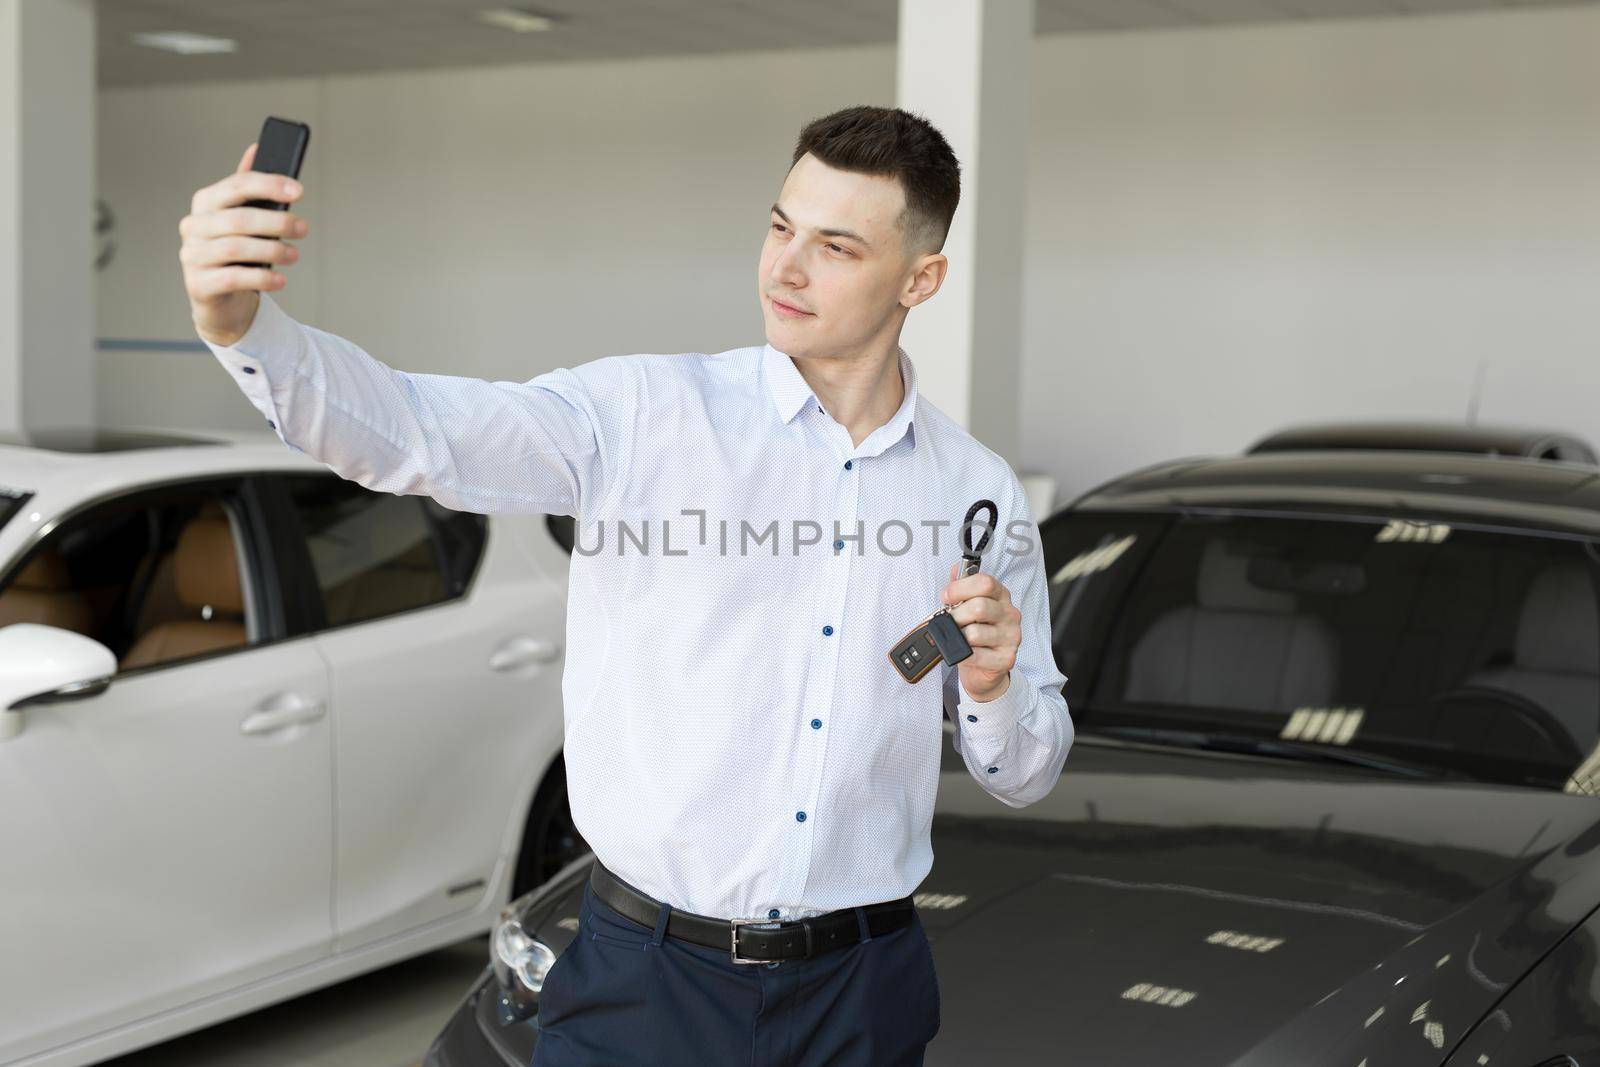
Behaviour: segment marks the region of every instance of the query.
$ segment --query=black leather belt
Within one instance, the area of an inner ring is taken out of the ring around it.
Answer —
[[[720,920],[672,908],[667,922],[666,935],[709,948],[727,949],[734,963],[763,963],[807,958],[861,941],[860,921],[854,907],[800,920],[742,919]],[[596,860],[591,871],[590,884],[597,897],[619,913],[644,926],[655,929],[662,904],[618,878]],[[879,936],[909,924],[916,913],[911,896],[863,906],[869,936]]]

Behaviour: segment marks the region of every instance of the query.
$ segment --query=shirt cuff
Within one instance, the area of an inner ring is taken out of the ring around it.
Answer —
[[[266,293],[262,291],[255,315],[246,333],[231,345],[225,346],[202,340],[219,360],[239,377],[242,385],[259,384],[248,381],[252,370],[259,379],[260,372],[279,373],[292,369],[299,359],[302,341],[295,321]]]
[[[287,383],[301,361],[304,345],[298,323],[290,316],[266,293],[262,291],[254,319],[244,335],[231,345],[223,346],[202,339],[221,365],[227,369],[246,398],[264,417],[269,427],[283,440],[282,420],[273,396],[272,382]]]
[[[985,702],[976,701],[965,689],[957,675],[959,726],[964,736],[970,736],[977,740],[1002,740],[1011,733],[1020,714],[1026,708],[1026,680],[1014,670],[1006,689],[1000,696]]]

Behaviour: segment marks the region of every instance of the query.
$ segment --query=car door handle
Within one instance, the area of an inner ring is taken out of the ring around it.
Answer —
[[[307,700],[296,694],[289,694],[270,702],[264,707],[247,716],[241,725],[241,733],[248,735],[256,735],[273,732],[296,724],[312,722],[326,715],[326,704],[322,701]]]
[[[524,636],[519,636],[510,639],[499,646],[491,655],[488,662],[490,669],[501,672],[513,671],[534,664],[552,662],[561,656],[561,646],[552,641]]]

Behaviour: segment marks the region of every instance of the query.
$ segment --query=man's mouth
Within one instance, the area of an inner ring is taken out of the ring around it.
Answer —
[[[768,297],[776,313],[786,317],[809,317],[812,313],[785,303],[773,297]]]

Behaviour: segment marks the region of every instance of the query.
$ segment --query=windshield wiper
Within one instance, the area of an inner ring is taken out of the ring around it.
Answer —
[[[1132,741],[1140,741],[1154,744],[1307,761],[1322,761],[1356,766],[1404,777],[1421,778],[1440,778],[1450,776],[1444,768],[1400,760],[1363,751],[1238,733],[1185,730],[1170,728],[1124,726],[1085,727],[1083,732]]]

